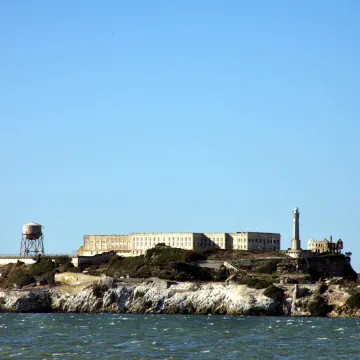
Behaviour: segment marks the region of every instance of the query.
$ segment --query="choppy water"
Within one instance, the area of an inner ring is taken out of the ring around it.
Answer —
[[[174,315],[118,315],[96,314],[0,314],[0,359],[219,359],[360,359],[360,320],[350,319],[293,318],[271,317],[190,316]]]

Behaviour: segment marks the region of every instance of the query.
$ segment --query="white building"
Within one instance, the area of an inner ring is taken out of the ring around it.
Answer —
[[[208,248],[213,248],[243,250],[276,251],[280,250],[280,243],[281,237],[279,233],[244,232],[230,233],[206,233],[179,232],[175,233],[134,233],[127,235],[84,235],[84,243],[78,251],[78,255],[83,256],[89,256],[111,251],[115,251],[124,255],[133,255],[144,254],[147,249],[153,248],[158,244],[163,243],[168,246],[190,250],[194,250]]]
[[[281,235],[278,233],[273,233],[251,232],[241,232],[239,233],[228,234],[232,237],[232,248],[237,250],[264,251],[280,251],[280,245]]]

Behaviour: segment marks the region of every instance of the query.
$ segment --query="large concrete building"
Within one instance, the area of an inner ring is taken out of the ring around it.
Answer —
[[[78,251],[78,256],[90,256],[99,254],[110,251],[115,251],[122,254],[131,256],[140,254],[144,254],[146,250],[155,247],[158,243],[163,243],[168,246],[190,250],[194,250],[206,248],[213,248],[243,250],[259,250],[276,251],[280,250],[281,237],[279,233],[244,232],[228,233],[208,233],[178,232],[176,233],[134,233],[127,235],[85,235],[83,244]]]

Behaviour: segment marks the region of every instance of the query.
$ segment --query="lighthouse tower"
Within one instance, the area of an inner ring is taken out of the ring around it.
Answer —
[[[300,238],[299,233],[299,217],[300,213],[298,208],[295,208],[293,211],[293,226],[292,233],[291,246],[291,250],[301,250]]]

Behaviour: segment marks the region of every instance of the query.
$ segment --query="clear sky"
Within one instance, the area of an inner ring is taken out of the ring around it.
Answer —
[[[281,232],[283,250],[290,245],[293,207],[300,207],[300,235],[304,249],[309,238],[321,239],[332,234],[334,239],[343,238],[345,251],[353,251],[353,267],[360,272],[359,212],[360,157],[360,1],[339,1],[90,1],[1,1],[0,6],[0,116],[1,130],[0,153],[0,213],[1,223],[0,254],[19,253],[22,224],[32,221],[45,225],[45,251],[69,253],[81,246],[83,234],[102,234],[169,231],[225,232],[244,231]]]

